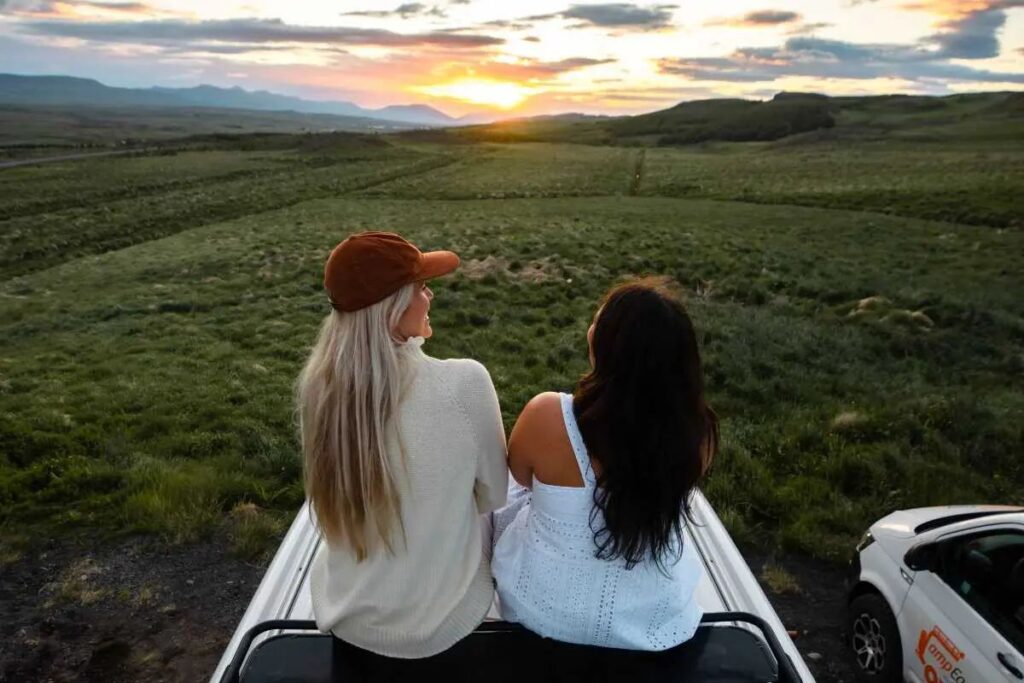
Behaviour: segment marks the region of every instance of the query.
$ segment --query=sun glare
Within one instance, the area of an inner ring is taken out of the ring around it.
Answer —
[[[492,106],[504,109],[509,109],[519,104],[529,96],[534,93],[534,89],[516,83],[485,80],[476,80],[468,79],[430,86],[423,86],[416,89],[420,92],[437,97],[452,98],[475,104]]]

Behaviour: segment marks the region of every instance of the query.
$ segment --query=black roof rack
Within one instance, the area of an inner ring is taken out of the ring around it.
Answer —
[[[525,678],[558,681],[613,681],[627,678],[631,681],[689,681],[802,683],[798,673],[770,626],[758,616],[742,612],[705,613],[695,636],[680,645],[661,652],[640,652],[566,644],[540,637],[516,624],[500,621],[484,621],[472,634],[423,669],[424,660],[398,660],[371,654],[320,632],[312,620],[272,620],[259,623],[246,632],[219,683],[356,683],[374,680],[430,680],[438,675],[442,683],[453,681],[520,682]],[[249,653],[256,637],[271,631],[288,631],[266,639]],[[735,624],[753,625],[759,633]]]
[[[989,516],[1024,512],[1024,508],[1006,508],[1008,509],[988,510],[979,510],[962,513],[954,514],[934,519],[921,523],[914,528],[915,534],[918,534],[952,524]]]

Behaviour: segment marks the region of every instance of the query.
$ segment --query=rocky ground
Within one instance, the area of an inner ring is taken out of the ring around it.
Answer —
[[[5,616],[0,627],[0,682],[129,681],[200,681],[208,679],[259,581],[265,567],[250,565],[231,556],[224,545],[212,542],[170,547],[154,539],[135,538],[95,547],[84,541],[47,543],[0,570],[0,612]]]
[[[744,549],[744,555],[769,597],[775,609],[818,683],[854,683],[854,664],[844,640],[843,631],[846,604],[843,586],[844,572],[842,567],[797,556],[768,556],[761,552]]]

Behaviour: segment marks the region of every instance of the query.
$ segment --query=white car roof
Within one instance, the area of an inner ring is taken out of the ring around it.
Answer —
[[[1005,513],[1024,515],[1024,509],[1018,506],[996,505],[953,505],[908,509],[895,512],[879,520],[873,526],[871,530],[902,538],[912,538],[922,531],[921,526],[934,527],[942,526],[941,521],[948,520],[951,525],[958,519],[967,520],[978,517]]]

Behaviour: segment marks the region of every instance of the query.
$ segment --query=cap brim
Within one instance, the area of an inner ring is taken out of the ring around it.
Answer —
[[[417,280],[425,280],[447,275],[454,271],[460,263],[460,259],[455,253],[448,251],[435,251],[421,254],[420,267]]]

